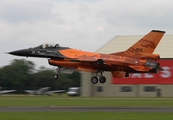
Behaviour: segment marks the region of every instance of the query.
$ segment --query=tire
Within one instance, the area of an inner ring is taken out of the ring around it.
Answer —
[[[99,78],[99,82],[103,84],[104,83],[106,82],[106,77],[103,76]]]
[[[91,82],[94,84],[96,84],[98,82],[98,78],[94,76],[94,77],[91,78]]]
[[[53,77],[54,79],[58,79],[58,74],[54,74]]]

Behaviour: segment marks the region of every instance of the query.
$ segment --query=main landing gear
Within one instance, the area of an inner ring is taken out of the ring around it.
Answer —
[[[91,78],[91,82],[94,84],[98,83],[98,81],[103,84],[104,83],[106,82],[106,78],[104,76],[103,77],[101,72],[100,76],[97,72],[97,74]],[[97,78],[97,76],[98,76],[98,77]],[[99,80],[98,78],[99,77]]]

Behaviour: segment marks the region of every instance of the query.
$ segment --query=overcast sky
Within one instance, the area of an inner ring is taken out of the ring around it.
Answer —
[[[43,43],[58,43],[62,46],[67,46],[73,48],[89,51],[95,51],[109,41],[114,37],[118,35],[144,35],[153,29],[157,29],[166,31],[166,34],[173,35],[173,0],[0,0],[0,67],[4,66],[9,64],[11,60],[15,59],[19,59],[23,58],[9,55],[3,53],[15,50],[20,49],[38,46]],[[30,58],[25,59],[35,62],[37,66],[44,66],[49,67],[46,59]]]

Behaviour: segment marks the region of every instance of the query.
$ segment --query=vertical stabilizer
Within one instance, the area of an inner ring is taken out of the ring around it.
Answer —
[[[145,53],[153,53],[155,49],[160,41],[165,32],[166,31],[153,30],[150,32],[137,42],[128,49],[127,48],[126,52],[130,52]]]

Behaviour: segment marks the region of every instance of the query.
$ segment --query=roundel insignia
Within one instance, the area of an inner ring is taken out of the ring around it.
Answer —
[[[135,60],[136,65],[138,62],[138,60]]]

